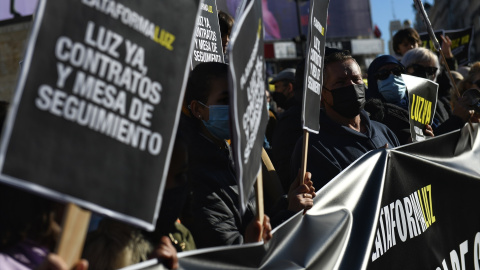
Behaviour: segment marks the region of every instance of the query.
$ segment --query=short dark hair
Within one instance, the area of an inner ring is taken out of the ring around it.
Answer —
[[[397,31],[397,32],[393,37],[392,44],[394,52],[398,54],[399,52],[399,46],[406,40],[411,44],[417,44],[421,47],[422,42],[418,33],[415,29],[411,28],[407,28]]]
[[[348,50],[337,50],[339,51],[335,51],[327,55],[325,55],[324,62],[324,66],[326,66],[331,63],[336,62],[343,62],[347,60],[352,59],[355,61],[355,60],[352,56]]]
[[[230,35],[234,22],[234,20],[232,16],[231,16],[227,13],[221,10],[218,10],[218,17],[221,35]]]
[[[197,100],[206,103],[211,89],[210,89],[212,80],[217,79],[224,78],[228,78],[228,65],[223,63],[213,62],[208,62],[204,63],[201,63],[196,66],[191,73],[188,80],[185,96],[185,101],[188,106],[193,100]]]
[[[348,50],[339,50],[334,52],[333,52],[328,55],[325,56],[324,61],[324,80],[327,73],[327,69],[326,68],[329,64],[337,62],[344,62],[348,60],[353,60],[358,66],[358,64]]]

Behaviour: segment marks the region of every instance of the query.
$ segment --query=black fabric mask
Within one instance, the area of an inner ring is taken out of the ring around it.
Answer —
[[[286,96],[282,93],[278,92],[275,92],[271,93],[273,99],[276,103],[278,107],[282,107],[280,108],[286,109],[287,100]]]
[[[366,101],[365,98],[365,84],[355,84],[330,90],[324,87],[326,89],[332,94],[333,102],[332,108],[338,113],[342,116],[348,118],[352,118],[359,114],[364,107]]]

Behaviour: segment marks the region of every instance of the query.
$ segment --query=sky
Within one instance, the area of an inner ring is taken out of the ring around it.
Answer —
[[[385,43],[385,54],[389,54],[388,47],[388,42],[390,39],[389,25],[391,20],[400,20],[402,24],[407,19],[411,21],[413,26],[415,15],[415,11],[413,7],[413,0],[370,0],[371,11],[372,15],[372,21],[373,25],[378,25]],[[424,4],[427,3],[433,4],[433,0],[428,1],[422,1]]]

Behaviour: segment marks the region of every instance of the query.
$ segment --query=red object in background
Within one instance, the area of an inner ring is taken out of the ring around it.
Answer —
[[[380,38],[382,33],[381,32],[377,25],[375,25],[374,33],[375,37]]]
[[[274,51],[274,47],[273,43],[264,43],[264,58],[268,59],[275,58]]]

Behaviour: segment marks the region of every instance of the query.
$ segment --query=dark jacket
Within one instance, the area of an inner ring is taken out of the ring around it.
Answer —
[[[290,160],[298,138],[302,137],[303,131],[301,120],[302,106],[297,103],[284,112],[277,121],[276,127],[271,144],[272,147],[271,152],[271,159],[280,180],[285,193],[287,193],[291,183],[295,178],[290,178]]]
[[[243,237],[247,224],[254,218],[255,208],[254,192],[249,201],[246,212],[242,215],[239,205],[239,198],[238,187],[231,157],[228,148],[221,149],[201,132],[201,126],[197,120],[182,116],[180,131],[188,144],[188,172],[191,191],[188,205],[189,209],[182,218],[183,223],[192,232],[197,248],[225,245],[239,244],[243,243]]]
[[[396,64],[403,67],[401,63],[392,56],[388,55],[382,55],[374,60],[368,68],[368,88],[366,92],[366,96],[367,102],[364,109],[370,114],[370,119],[377,121],[387,126],[391,130],[393,131],[402,145],[410,142],[410,128],[408,106],[408,93],[406,93],[405,98],[398,104],[393,104],[386,101],[379,91],[377,81],[375,78],[375,73],[383,66],[389,64]]]
[[[360,115],[362,123],[366,126],[366,134],[356,131],[348,127],[335,122],[328,117],[323,109],[321,110],[320,117],[320,133],[310,135],[308,152],[307,171],[312,172],[312,180],[317,191],[343,170],[360,157],[371,150],[382,148],[388,143],[389,148],[400,146],[394,133],[384,125],[375,121],[371,121],[368,116],[366,111],[361,111]],[[300,167],[302,151],[302,141],[298,140],[296,146],[294,153],[292,157],[291,176],[295,175]]]
[[[390,103],[384,102],[378,99],[371,99],[366,102],[365,106],[365,110],[369,113],[370,119],[381,123],[387,126],[397,137],[401,145],[411,142],[411,135],[410,130],[409,115],[408,111],[396,105]]]

